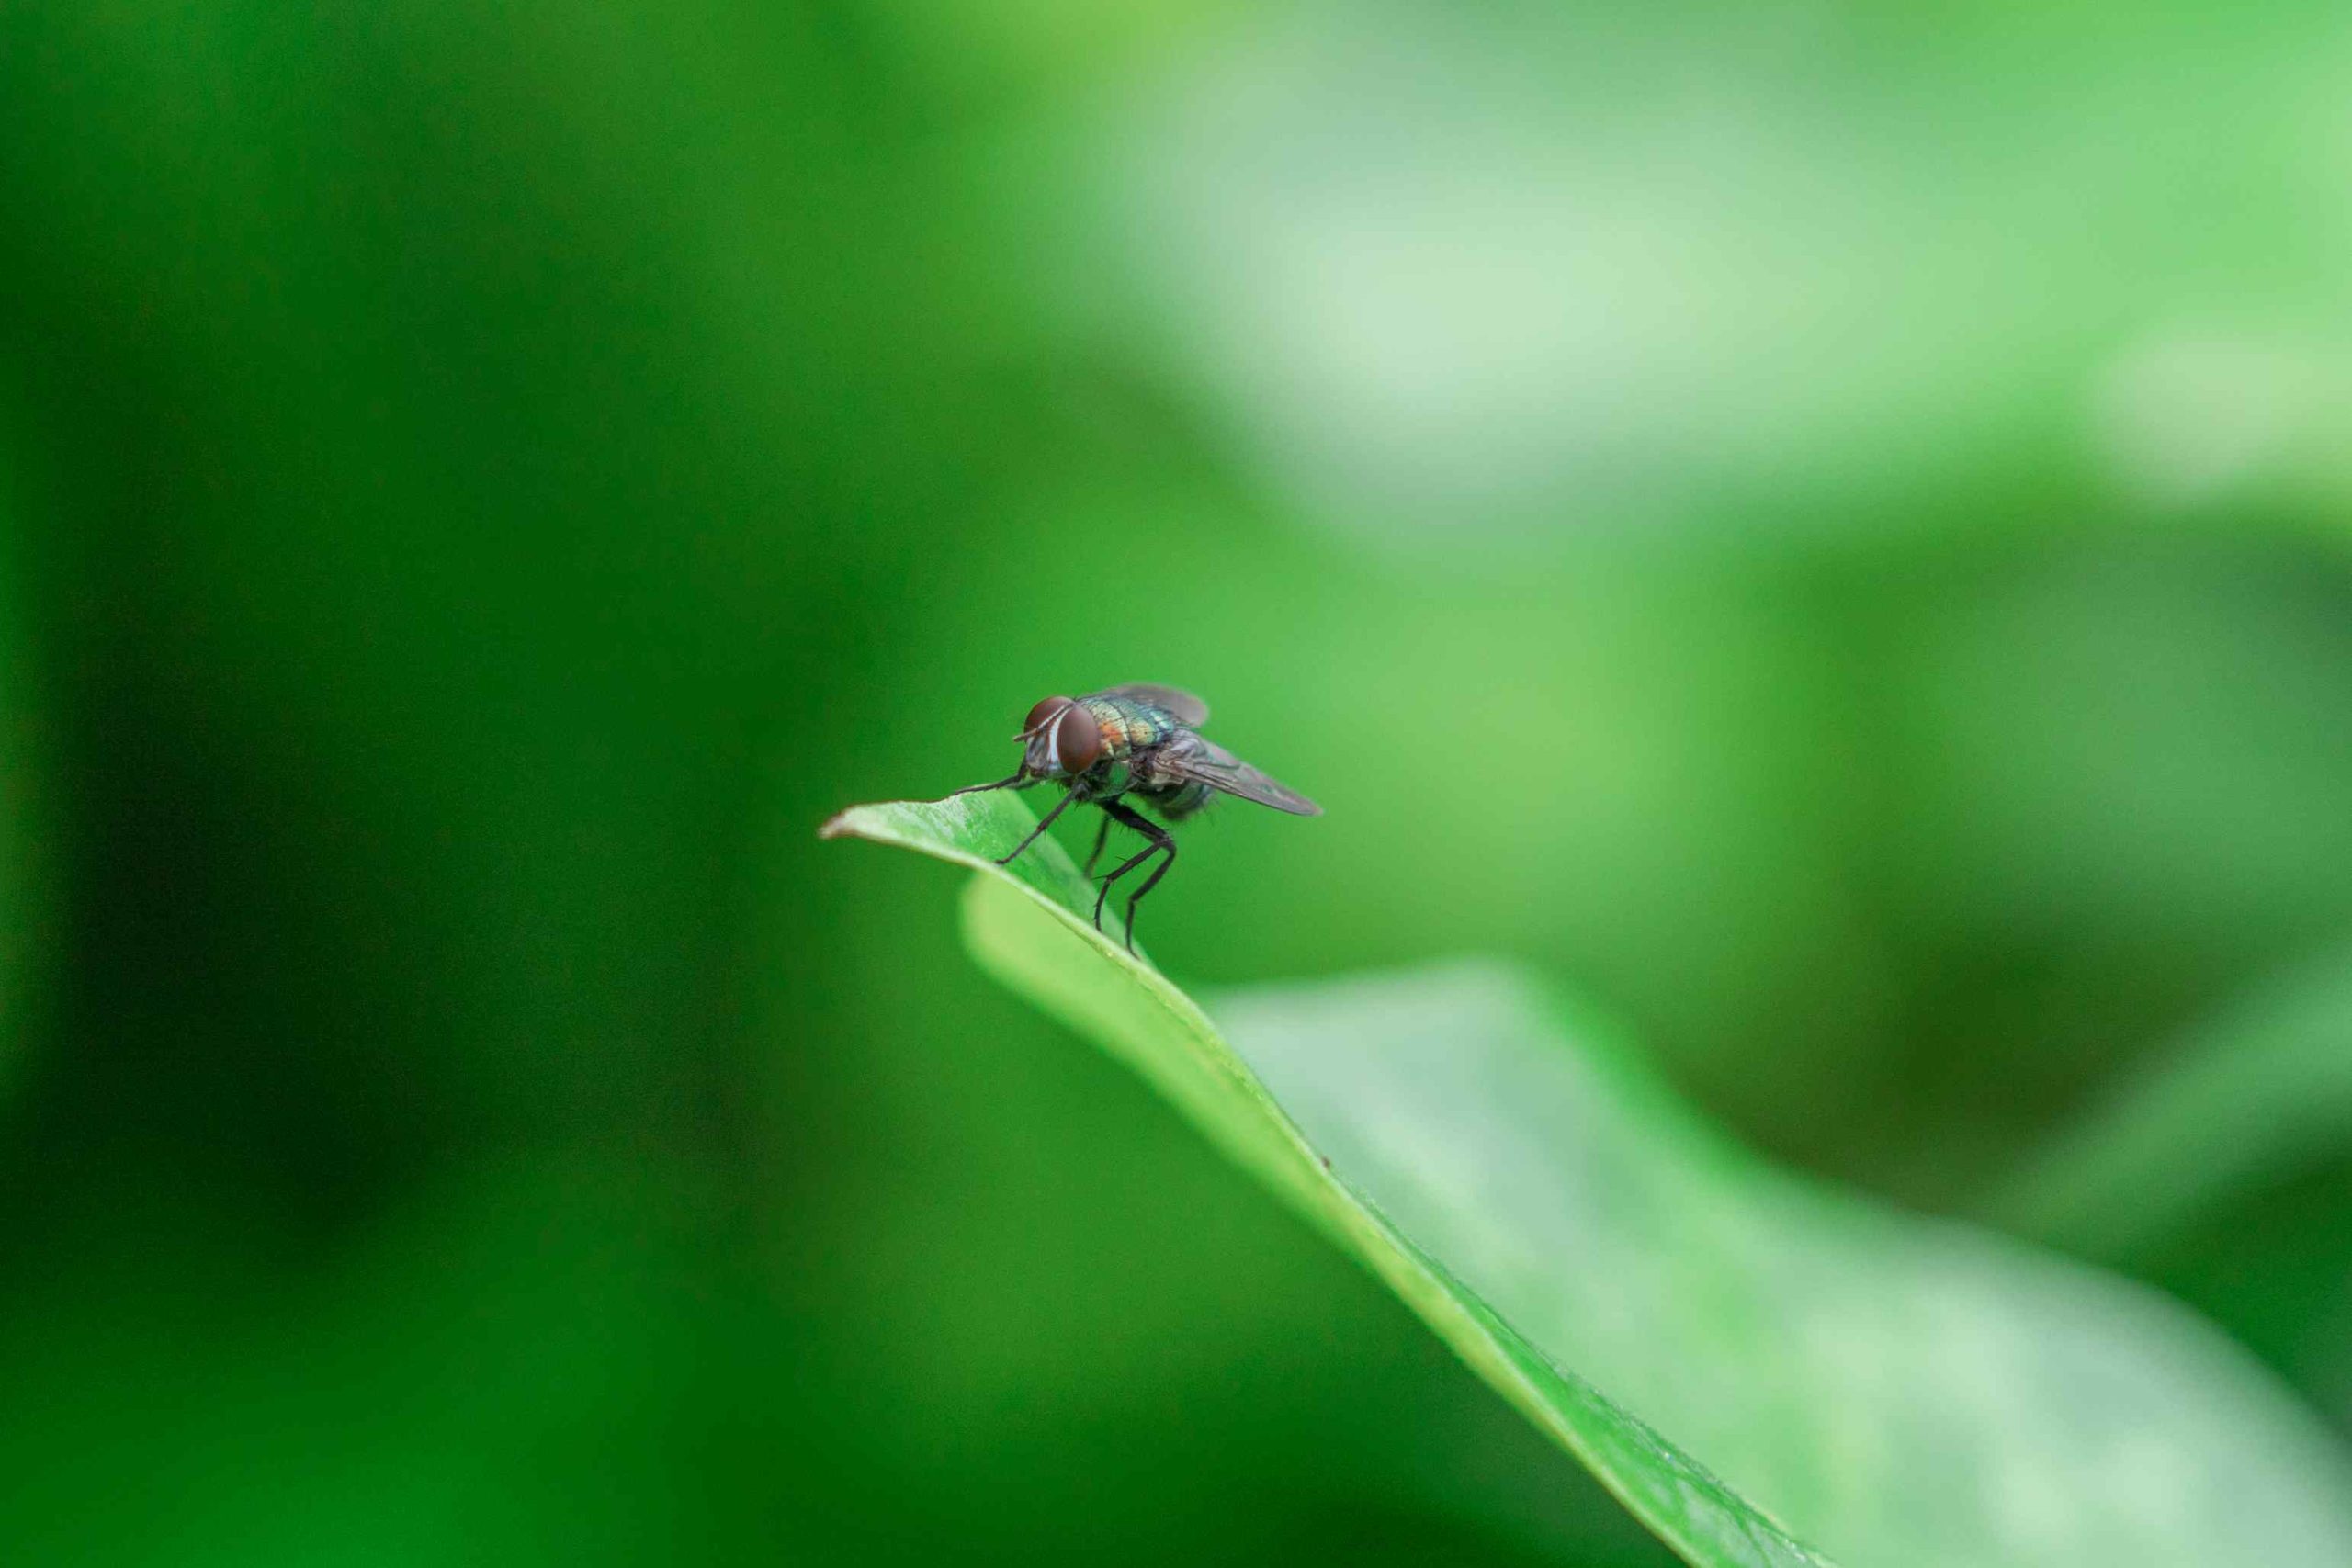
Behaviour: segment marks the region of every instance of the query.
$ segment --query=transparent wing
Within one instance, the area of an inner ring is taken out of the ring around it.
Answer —
[[[1198,726],[1207,721],[1210,711],[1207,704],[1196,695],[1180,689],[1159,684],[1137,682],[1114,686],[1099,694],[1140,702],[1160,708],[1186,726]]]
[[[1200,783],[1221,792],[1298,816],[1320,816],[1322,807],[1195,733],[1185,730],[1153,751],[1147,764],[1150,773],[1162,780]]]

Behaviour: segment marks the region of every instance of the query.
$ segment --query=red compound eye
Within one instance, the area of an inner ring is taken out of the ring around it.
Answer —
[[[1036,732],[1063,710],[1072,705],[1072,699],[1066,696],[1050,696],[1037,704],[1030,710],[1021,733],[1024,736]]]
[[[1057,722],[1055,743],[1058,760],[1067,773],[1073,775],[1083,773],[1100,759],[1104,749],[1101,728],[1091,713],[1082,705],[1073,703],[1067,707]]]

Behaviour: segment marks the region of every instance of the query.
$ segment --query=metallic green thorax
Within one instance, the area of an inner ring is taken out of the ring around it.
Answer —
[[[1175,732],[1179,726],[1174,717],[1157,706],[1126,698],[1093,695],[1080,700],[1096,719],[1102,735],[1105,759],[1123,759],[1132,751],[1159,743]]]
[[[1157,706],[1126,698],[1093,695],[1080,700],[1100,727],[1103,742],[1103,756],[1087,773],[1088,782],[1095,795],[1107,796],[1120,795],[1134,785],[1134,771],[1128,760],[1135,752],[1165,741],[1179,727],[1174,717]]]

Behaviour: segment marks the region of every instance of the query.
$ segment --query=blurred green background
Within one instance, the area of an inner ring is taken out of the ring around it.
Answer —
[[[995,990],[962,960],[939,868],[812,837],[831,809],[1001,776],[1017,717],[1043,694],[1148,678],[1206,693],[1220,739],[1324,802],[1322,821],[1221,810],[1148,908],[1147,942],[1187,983],[1334,973],[1471,950],[1520,953],[1629,1018],[1693,1098],[1777,1156],[1932,1210],[1970,1213],[2049,1141],[2212,1015],[2352,931],[2352,28],[2335,6],[922,5],[400,7],[80,3],[0,17],[0,1551],[17,1562],[1227,1562],[1654,1563],[1659,1551],[1406,1314],[1101,1058]],[[2352,1427],[2352,1137],[2120,1261],[2195,1302]]]

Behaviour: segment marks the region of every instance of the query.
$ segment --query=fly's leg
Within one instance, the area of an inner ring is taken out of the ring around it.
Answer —
[[[1005,780],[963,787],[950,792],[948,798],[968,793],[975,793],[1021,787],[1025,783],[1024,774],[1017,773]]]
[[[1011,852],[995,862],[1001,865],[1007,864],[1015,859],[1044,833],[1061,813],[1081,797],[1080,790],[1073,788],[1067,792],[1038,822],[1034,829]]]
[[[1082,874],[1091,879],[1106,844],[1111,819],[1107,813],[1100,818],[1099,831],[1092,851],[1084,865]]]
[[[1094,927],[1100,931],[1102,909],[1112,886],[1119,878],[1136,868],[1145,861],[1159,852],[1160,843],[1153,843],[1114,868],[1110,873],[1101,879],[1093,917]]]
[[[1146,849],[1117,866],[1102,879],[1094,912],[1094,922],[1099,931],[1102,908],[1112,885],[1157,853],[1164,856],[1141,886],[1127,901],[1126,950],[1133,953],[1133,927],[1136,907],[1165,874],[1176,855],[1175,840],[1163,829],[1117,801],[1103,801],[1101,806],[1107,818],[1115,819],[1150,840]]]
[[[1128,897],[1125,936],[1125,946],[1131,955],[1134,952],[1133,931],[1136,907],[1164,875],[1172,864],[1176,854],[1176,843],[1171,836],[1164,842],[1165,856],[1136,891]]]

